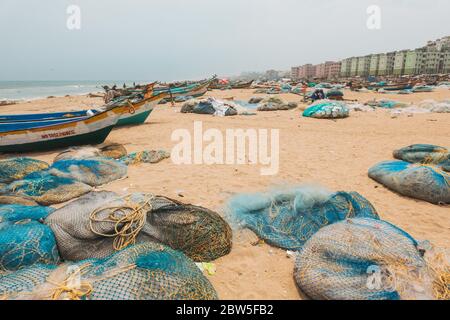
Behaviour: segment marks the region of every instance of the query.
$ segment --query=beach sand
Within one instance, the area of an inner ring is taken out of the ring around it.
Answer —
[[[170,149],[176,144],[170,140],[174,129],[187,129],[192,132],[194,120],[202,121],[204,130],[214,128],[221,130],[243,128],[280,129],[280,163],[279,174],[272,176],[260,176],[260,165],[176,165],[169,159],[157,164],[142,164],[129,167],[129,178],[106,185],[102,189],[124,193],[140,191],[164,195],[184,202],[204,206],[222,213],[225,202],[232,194],[240,192],[263,191],[275,185],[295,185],[305,183],[320,184],[334,191],[357,191],[372,202],[382,218],[402,228],[419,240],[428,240],[439,246],[450,248],[450,229],[449,208],[401,196],[385,188],[368,177],[368,169],[378,162],[392,159],[392,153],[394,149],[417,143],[427,143],[450,147],[450,114],[417,114],[392,118],[387,110],[379,110],[372,112],[352,112],[349,118],[336,121],[301,118],[301,111],[306,105],[300,104],[298,109],[288,111],[260,112],[255,116],[215,117],[208,115],[184,114],[179,113],[181,104],[177,104],[174,108],[169,105],[157,106],[145,125],[114,129],[106,141],[124,144],[129,152],[150,149]],[[284,251],[261,243],[255,244],[255,237],[248,232],[235,233],[235,240],[230,254],[215,261],[217,273],[208,277],[215,287],[221,299],[300,299],[303,295],[297,290],[293,277],[294,260]],[[101,99],[82,96],[39,100],[0,108],[0,114],[88,109],[103,104]],[[375,98],[417,103],[426,99],[442,100],[450,98],[450,90],[439,90],[435,92],[404,95],[346,92],[345,98],[364,102]],[[208,96],[222,98],[233,97],[237,100],[246,100],[255,95],[252,90],[209,91]],[[58,151],[50,152],[38,152],[26,155],[51,162]],[[302,97],[290,94],[281,94],[281,98],[287,101],[301,102]]]

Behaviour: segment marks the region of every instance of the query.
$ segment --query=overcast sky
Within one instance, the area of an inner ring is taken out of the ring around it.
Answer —
[[[327,60],[336,60],[351,56],[418,47],[430,40],[450,34],[450,0],[444,0],[86,0],[0,0],[0,80],[166,80],[202,78],[215,73],[221,75],[233,75],[245,71],[260,71],[268,69],[288,69],[292,66],[307,63],[317,63]],[[368,5],[377,4],[381,9],[381,30],[369,30],[366,26]],[[68,16],[67,7],[73,4],[81,8],[81,30],[69,30],[66,26]]]

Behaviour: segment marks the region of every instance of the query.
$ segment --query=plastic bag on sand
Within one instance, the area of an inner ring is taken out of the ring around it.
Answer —
[[[321,119],[332,119],[345,118],[349,116],[349,110],[345,104],[339,102],[321,101],[318,103],[312,105],[306,109],[303,113],[303,117],[309,117]]]
[[[50,174],[60,177],[73,179],[82,182],[91,186],[99,186],[122,178],[127,175],[127,166],[113,159],[103,158],[91,158],[87,159],[81,159],[77,160],[75,159],[61,160],[54,163],[49,169]]]
[[[437,165],[429,164],[412,164],[402,161],[386,161],[380,163],[369,169],[369,177],[370,177],[390,189],[400,194],[414,198],[424,200],[435,204],[450,203],[450,172],[446,172],[443,168]]]
[[[395,150],[393,154],[394,158],[412,163],[442,164],[446,163],[450,161],[450,151],[446,148],[438,146],[426,144],[417,144]]]
[[[227,208],[229,220],[235,223],[238,227],[250,229],[269,244],[288,250],[299,250],[310,237],[321,228],[344,219],[354,217],[369,217],[377,219],[378,214],[369,201],[356,192],[347,193],[343,192],[332,193],[316,187],[299,187],[288,190],[277,190],[270,193],[243,194],[233,197],[228,203]]]
[[[104,259],[92,259],[75,263],[67,263],[59,266],[37,265],[12,273],[8,273],[0,276],[0,295],[3,299],[36,300],[50,299],[57,300],[188,300],[209,300],[218,299],[217,293],[207,279],[193,262],[181,253],[163,245],[154,243],[147,243],[130,247]]]
[[[325,300],[381,300],[445,298],[445,290],[448,298],[448,283],[438,279],[442,279],[441,275],[448,274],[448,260],[441,257],[423,259],[424,250],[419,248],[417,242],[405,232],[389,223],[383,221],[364,218],[355,218],[336,223],[321,229],[307,242],[297,257],[294,274],[295,279],[300,289],[312,299]]]
[[[37,172],[27,176],[23,179],[12,183],[5,188],[10,193],[29,198],[42,205],[50,205],[65,202],[78,197],[92,190],[92,188],[86,184],[67,178],[53,176],[47,172],[43,171],[44,172]]]
[[[45,162],[29,158],[11,158],[13,159],[0,160],[0,183],[10,183],[23,178],[29,174],[39,171],[45,170],[50,166]]]
[[[231,230],[224,220],[214,212],[204,208],[183,204],[167,198],[138,193],[122,197],[112,192],[92,192],[76,200],[57,210],[48,217],[44,222],[54,230],[61,256],[66,260],[77,261],[90,258],[103,258],[129,245],[157,239],[177,250],[182,251],[196,261],[210,261],[226,254],[231,250]]]
[[[16,222],[27,219],[36,220],[36,221],[45,219],[45,218],[56,209],[50,207],[36,206],[10,205],[2,205],[0,208],[0,223],[7,222]]]
[[[59,259],[56,243],[53,233],[49,227],[44,225],[39,222],[30,220],[23,220],[15,222],[6,222],[0,223],[0,270],[15,270],[38,263],[53,264],[57,263]]]

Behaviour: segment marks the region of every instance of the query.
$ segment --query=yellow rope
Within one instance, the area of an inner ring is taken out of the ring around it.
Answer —
[[[81,277],[84,272],[83,271],[90,265],[86,265],[81,267],[75,272],[69,275],[63,282],[59,283],[54,283],[47,280],[47,282],[56,286],[56,287],[50,295],[50,300],[60,300],[63,295],[67,295],[68,300],[80,300],[84,297],[88,297],[93,291],[93,287],[90,283],[85,281],[81,281],[75,286],[71,284],[75,282],[75,277]]]
[[[131,195],[128,195],[119,199],[125,200],[125,204],[120,206],[107,206],[98,208],[91,213],[90,218],[90,228],[92,232],[100,236],[109,237],[115,237],[113,244],[113,248],[117,251],[135,243],[139,233],[145,225],[148,211],[152,211],[151,202],[154,196],[150,196],[142,205],[136,205],[130,202]],[[114,233],[110,234],[105,234],[95,230],[94,225],[95,222],[103,223],[108,222],[114,224]],[[105,218],[97,218],[97,215],[104,210],[111,210],[111,213]],[[131,212],[127,214],[122,213],[127,209],[131,210]]]

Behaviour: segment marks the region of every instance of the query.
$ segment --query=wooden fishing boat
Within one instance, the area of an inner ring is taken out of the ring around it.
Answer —
[[[13,115],[0,115],[0,131],[5,131],[19,128],[22,129],[26,129],[69,122],[75,120],[82,120],[105,110],[108,110],[118,106],[125,106],[132,111],[121,115],[115,126],[135,125],[144,123],[153,110],[154,106],[162,99],[169,95],[166,93],[160,93],[160,94],[144,99],[137,100],[137,103],[125,97],[120,99],[115,100],[110,104],[103,107],[99,110],[88,110],[64,112],[37,114]]]
[[[170,98],[172,99],[176,97],[182,96],[186,96],[199,97],[204,95],[208,90],[208,88],[214,79],[207,80],[200,83],[191,84],[183,87],[173,87],[153,88],[153,94],[158,94],[164,92],[168,93]]]
[[[255,80],[251,80],[251,81],[243,83],[237,83],[233,84],[233,82],[231,85],[232,89],[247,89],[251,87],[254,81]]]
[[[32,127],[24,128],[24,122],[15,123],[16,127],[11,129],[14,124],[9,124],[9,128],[0,128],[0,152],[40,151],[79,145],[90,144],[98,144],[104,141],[121,116],[130,112],[131,108],[120,106],[94,115],[83,119],[70,120],[60,123],[46,124],[37,122]]]

